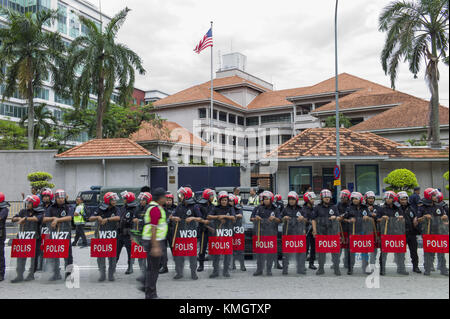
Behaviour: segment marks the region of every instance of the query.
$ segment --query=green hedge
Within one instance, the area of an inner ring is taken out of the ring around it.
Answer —
[[[391,190],[397,193],[397,192],[402,191],[406,191],[410,196],[412,193],[412,188],[419,186],[416,177],[414,173],[407,169],[396,169],[388,174],[388,176],[384,179],[384,183],[390,185],[385,190]]]
[[[51,180],[53,177],[52,175],[46,172],[35,172],[28,174],[28,176],[27,177],[30,182],[45,181]]]

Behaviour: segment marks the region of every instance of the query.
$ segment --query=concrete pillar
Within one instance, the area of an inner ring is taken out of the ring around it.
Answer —
[[[168,191],[172,193],[175,197],[178,189],[178,164],[177,162],[173,162],[169,160],[168,163],[167,176],[168,180],[167,183],[168,187]],[[171,183],[171,179],[172,181],[174,183]],[[171,171],[171,167],[173,168]]]

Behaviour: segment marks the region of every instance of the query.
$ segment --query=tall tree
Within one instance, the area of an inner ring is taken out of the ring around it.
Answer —
[[[34,125],[33,132],[34,130],[33,143],[33,147],[35,148],[43,141],[50,137],[54,131],[54,127],[57,125],[57,120],[54,116],[52,112],[48,109],[46,103],[38,104],[34,108],[35,113],[34,118]],[[20,120],[20,125],[28,128],[29,121],[26,115]],[[41,141],[39,141],[39,137],[41,137]]]
[[[13,96],[16,90],[27,100],[28,108],[28,122],[33,124],[35,116],[33,98],[34,100],[35,89],[41,87],[45,79],[52,79],[53,82],[58,82],[60,78],[59,66],[62,65],[64,46],[58,33],[46,32],[43,28],[44,24],[53,22],[57,16],[57,12],[53,10],[40,11],[36,13],[29,12],[24,14],[9,10],[0,9],[7,17],[9,25],[5,28],[0,28],[0,83],[5,83],[5,90],[3,94],[3,99]],[[32,151],[34,144],[34,125],[28,125],[28,149]]]
[[[142,64],[141,58],[124,44],[116,43],[116,35],[123,24],[130,9],[125,8],[116,15],[106,26],[104,30],[85,17],[79,16],[81,22],[87,29],[86,35],[76,38],[71,44],[69,51],[69,57],[68,68],[66,73],[67,79],[70,83],[70,89],[72,93],[75,106],[86,109],[89,102],[89,95],[93,93],[97,95],[96,134],[96,138],[103,138],[103,118],[106,110],[109,106],[112,94],[115,87],[119,92],[119,103],[126,106],[130,100],[134,88],[135,74],[135,68],[141,74],[146,74]],[[81,74],[76,74],[78,69]]]
[[[386,74],[390,74],[391,85],[394,90],[399,64],[402,60],[409,63],[409,69],[416,79],[420,69],[420,63],[426,63],[425,78],[431,94],[429,113],[429,120],[428,139],[433,147],[440,147],[439,95],[439,77],[438,62],[441,61],[448,66],[449,62],[448,52],[449,38],[449,21],[448,10],[449,4],[448,0],[424,0],[406,1],[393,1],[384,8],[379,18],[379,31],[387,32],[386,41],[381,56],[382,67]]]

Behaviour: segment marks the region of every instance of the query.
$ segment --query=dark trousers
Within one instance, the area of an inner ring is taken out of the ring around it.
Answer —
[[[289,264],[289,260],[292,258],[296,260],[297,272],[298,274],[307,272],[306,271],[305,265],[306,257],[306,253],[297,253],[293,254],[289,253],[284,253],[282,259],[283,272],[287,272],[288,270]]]
[[[168,259],[168,255],[167,248],[168,242],[166,238],[165,240],[159,241],[161,247],[162,255],[160,259],[160,268],[165,267],[163,268],[167,268]]]
[[[25,271],[26,263],[27,259],[30,259],[31,262],[29,270],[29,274],[33,274],[34,273],[35,263],[36,258],[17,258],[17,266],[16,264],[17,277],[22,278]]]
[[[60,258],[53,258],[51,259],[47,259],[47,262],[51,268],[52,272],[56,275],[56,274],[60,274]],[[67,268],[68,265],[72,265],[73,263],[72,246],[70,242],[69,245],[69,253],[68,258],[64,259],[65,268]]]
[[[309,251],[310,256],[310,260],[309,263],[312,264],[313,264],[315,259],[316,259],[315,245],[315,239],[311,232],[309,232],[307,236],[307,254]]]
[[[41,249],[42,240],[40,237],[36,239],[36,246],[35,251],[36,251],[35,255],[34,272],[35,272],[38,270],[42,270],[43,268],[44,261],[43,258],[43,252]]]
[[[116,262],[118,263],[122,249],[124,246],[126,248],[128,260],[128,264],[131,264],[132,260],[131,259],[131,239],[130,235],[125,235],[121,234],[118,236],[117,245],[117,260]]]
[[[145,246],[147,253],[147,264],[145,280],[145,298],[148,299],[156,298],[157,294],[156,285],[159,274],[159,267],[161,256],[155,257],[151,256],[151,242],[148,242]]]
[[[197,264],[197,257],[195,256],[190,256],[186,257],[182,256],[174,256],[175,268],[176,274],[179,275],[183,275],[183,274],[185,259],[189,259],[190,268],[191,272],[191,275],[196,274]]]
[[[82,239],[82,243],[83,245],[87,245],[87,240],[84,229],[85,224],[77,224],[76,227],[76,232],[75,237],[73,243],[75,245],[77,244],[79,239],[81,238]]]
[[[214,255],[212,256],[213,272],[215,274],[219,274],[220,267],[219,264],[220,260],[222,255]],[[232,258],[232,255],[223,255],[223,274],[229,274],[229,270],[230,262]]]
[[[264,264],[266,264],[266,270],[268,274],[271,273],[273,265],[273,264],[276,260],[277,256],[276,255],[278,254],[256,254],[257,265],[257,269],[256,272],[258,273],[262,273],[264,268]]]
[[[208,245],[208,233],[206,230],[201,233],[199,239],[198,237],[199,246],[200,244],[199,257],[199,261],[200,261],[204,262]],[[203,246],[202,243],[202,235],[203,237]]]
[[[4,277],[5,273],[5,254],[4,250],[5,246],[5,237],[0,237],[0,277]]]
[[[419,261],[418,252],[417,254],[418,244],[416,235],[410,234],[408,234],[407,237],[407,243],[410,253],[411,260],[414,268],[418,267]]]
[[[116,258],[112,257],[108,257],[109,266],[108,270],[109,274],[114,274],[116,267]],[[101,273],[105,273],[106,271],[106,258],[97,258],[97,262],[99,270]]]

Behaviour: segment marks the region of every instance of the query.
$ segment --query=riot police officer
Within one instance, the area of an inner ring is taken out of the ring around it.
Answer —
[[[278,209],[274,204],[274,197],[272,193],[268,191],[264,191],[261,195],[260,199],[262,199],[260,205],[254,208],[252,212],[250,220],[252,221],[260,221],[264,219],[271,223],[274,223],[274,227],[278,227],[275,225],[280,222],[280,213]],[[263,274],[264,263],[265,265],[266,263],[267,275],[272,277],[272,270],[274,258],[271,254],[256,254],[257,262],[257,269],[253,276],[259,276]]]
[[[230,193],[229,198],[229,205],[234,208],[235,212],[236,222],[239,220],[243,221],[242,220],[243,216],[243,212],[242,207],[238,202],[238,201],[237,197]],[[236,269],[235,261],[238,260],[240,264],[240,267],[241,271],[246,271],[244,256],[244,255],[243,251],[237,251],[233,250],[232,270]]]
[[[297,219],[297,221],[305,223],[307,219],[306,210],[302,210],[301,206],[298,205],[299,197],[297,193],[293,191],[288,193],[288,202],[286,206],[281,213],[281,217],[282,221],[287,222],[292,219]],[[306,258],[306,253],[296,253],[297,269],[297,274],[306,274],[305,264]],[[287,254],[283,254],[283,265],[282,263],[283,270],[282,275],[288,275],[289,255]]]
[[[400,220],[404,220],[404,217],[400,215],[399,208],[395,203],[398,199],[397,194],[392,191],[386,191],[383,196],[384,202],[379,213],[378,218],[378,222],[381,222],[383,220],[387,221],[391,218],[395,217]],[[410,275],[405,269],[405,253],[395,253],[395,258],[397,265],[397,273],[403,275]],[[387,257],[387,253],[382,252],[380,258],[380,275],[385,275],[385,268]]]
[[[375,235],[375,239],[377,243],[379,243],[381,239],[378,235],[379,230],[378,227],[377,218],[378,220],[378,215],[381,211],[381,207],[375,203],[376,197],[374,192],[372,191],[367,191],[364,195],[364,202],[368,210],[369,215],[372,219],[373,224],[374,226],[374,230],[376,231]],[[378,252],[378,248],[376,246],[378,245],[375,245],[375,247],[374,252],[369,254],[369,262],[373,270],[375,269],[376,260]]]
[[[61,223],[69,223],[70,226],[73,216],[73,210],[68,204],[66,200],[66,192],[61,189],[55,191],[55,203],[50,206],[45,212],[45,216],[43,219],[43,223],[51,223],[50,226],[53,229],[57,229]],[[53,276],[48,280],[53,281],[61,279],[59,264],[59,258],[56,258],[53,262]],[[65,266],[67,270],[67,266],[73,264],[72,246],[71,242],[70,227],[69,225],[69,232],[68,236],[69,244],[69,254],[67,259],[65,259]],[[70,272],[66,271],[65,275],[66,279]]]
[[[173,222],[179,222],[183,219],[187,224],[194,221],[199,222],[202,220],[200,211],[195,203],[193,195],[192,189],[188,187],[181,187],[178,192],[178,196],[181,202],[172,214],[170,218]],[[183,278],[184,258],[186,257],[178,256],[174,256],[176,275],[173,279],[177,280]],[[191,274],[191,278],[195,280],[199,279],[196,273],[197,265],[197,260],[196,256],[191,256],[187,258],[189,258]],[[174,233],[174,237],[178,234]]]
[[[448,213],[441,207],[443,206],[437,204],[438,191],[432,188],[428,188],[424,190],[424,197],[422,201],[423,205],[419,207],[419,210],[417,214],[418,220],[420,222],[426,222],[430,223],[432,218],[440,218],[444,223],[448,223]],[[429,276],[432,270],[432,266],[434,257],[434,253],[430,253],[424,252],[424,264],[425,268],[424,275]],[[445,254],[442,253],[438,253],[438,268],[440,271],[441,275],[448,276],[448,270],[446,264]]]
[[[9,203],[5,201],[5,197],[4,193],[0,192],[0,282],[4,280],[5,272],[5,256],[4,252],[6,236],[6,220],[8,216],[9,211],[8,207],[11,205]]]
[[[346,212],[350,204],[350,199],[351,193],[349,190],[345,189],[340,192],[340,201],[337,206],[339,214],[339,216],[343,216]],[[344,268],[348,269],[348,268],[350,261],[349,248],[342,248],[340,252],[344,251],[344,257],[343,262]],[[349,228],[349,224],[345,219],[341,222],[342,232],[347,233],[347,238],[348,240]]]
[[[314,207],[312,220],[313,234],[314,238],[318,233],[318,227],[327,231],[328,229],[328,220],[332,221],[336,219],[341,222],[342,217],[338,217],[338,210],[336,206],[331,204],[332,195],[331,191],[327,189],[323,189],[320,193],[320,197],[321,201],[318,205]],[[326,258],[326,253],[318,253],[319,268],[316,273],[316,275],[324,275],[324,266]],[[332,260],[334,273],[337,277],[341,275],[339,268],[339,253],[332,253]]]
[[[45,210],[40,204],[40,198],[36,195],[30,195],[25,197],[24,201],[26,205],[26,208],[21,210],[12,218],[12,222],[16,222],[20,225],[26,226],[28,224],[36,223],[35,227],[31,227],[37,231],[38,231],[38,224],[42,221]],[[12,280],[11,279],[11,283],[16,283],[24,281],[29,281],[34,280],[35,258],[30,258],[31,263],[28,276],[24,279],[23,275],[25,270],[26,262],[26,258],[17,258],[17,265],[16,269],[17,273],[17,277]],[[38,232],[36,235],[39,236]]]
[[[400,206],[399,209],[400,214],[405,218],[405,222],[406,236],[408,248],[410,252],[410,255],[413,266],[413,272],[422,273],[418,266],[419,262],[418,252],[417,254],[418,246],[417,237],[418,233],[417,228],[418,223],[417,218],[417,213],[415,209],[410,205],[409,200],[409,195],[404,191],[398,192],[398,197]]]
[[[116,205],[119,198],[117,194],[113,192],[109,192],[104,195],[103,202],[94,212],[92,216],[88,219],[91,221],[97,221],[99,226],[104,225],[108,223],[112,223],[112,228],[116,228],[116,223],[120,222],[120,211]],[[105,281],[106,277],[106,260],[102,257],[97,258],[97,262],[99,269],[100,273],[99,282]],[[108,257],[109,266],[108,269],[108,281],[115,281],[114,275],[116,266],[116,257]]]
[[[221,222],[225,222],[226,220],[230,220],[234,222],[236,218],[235,215],[235,211],[233,207],[229,205],[229,194],[225,191],[223,191],[218,194],[219,205],[213,208],[209,213],[207,217],[208,220],[217,220]],[[213,273],[208,278],[215,278],[219,276],[219,267],[220,255],[213,255]],[[223,270],[223,277],[230,277],[229,270],[231,255],[224,255]]]
[[[316,194],[313,192],[306,192],[303,196],[303,201],[304,203],[302,209],[302,216],[305,216],[307,218],[306,227],[306,255],[309,251],[309,269],[315,270],[318,268],[314,264],[314,260],[316,260],[316,242],[313,235],[312,228],[312,220],[314,213],[314,202],[316,198]]]
[[[121,193],[121,196],[124,201],[124,206],[121,207],[119,211],[120,215],[120,220],[119,225],[117,245],[117,257],[116,264],[118,263],[122,249],[125,246],[127,254],[127,261],[128,267],[125,274],[129,274],[133,273],[133,261],[131,257],[131,236],[132,220],[134,219],[134,215],[138,205],[135,201],[136,197],[134,193],[126,191]]]
[[[36,241],[35,267],[35,271],[42,271],[44,262],[43,255],[43,251],[41,250],[43,239],[46,234],[43,233],[48,232],[48,226],[44,223],[39,223],[40,237],[39,235]],[[45,211],[52,205],[54,204],[54,195],[51,189],[45,188],[40,192],[41,200],[41,204]]]
[[[166,248],[163,251],[163,255],[160,260],[164,260],[164,264],[161,264],[159,271],[160,274],[168,273],[167,262],[168,262],[167,251],[167,247],[169,247],[172,253],[172,245],[171,245],[173,237],[174,227],[173,222],[170,218],[174,211],[176,210],[177,206],[174,202],[174,195],[169,192],[167,192],[166,197],[166,203],[164,207],[166,211],[166,215],[168,228],[167,237],[165,241]]]
[[[201,199],[198,204],[198,208],[201,214],[202,219],[206,220],[208,216],[215,206],[213,203],[216,194],[214,190],[208,188],[203,191]],[[198,233],[200,242],[199,261],[199,265],[196,272],[200,272],[204,270],[204,265],[206,253],[208,245],[208,232],[204,223],[199,223]]]

